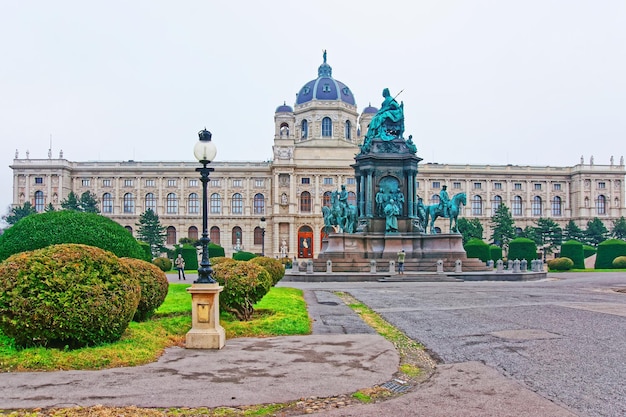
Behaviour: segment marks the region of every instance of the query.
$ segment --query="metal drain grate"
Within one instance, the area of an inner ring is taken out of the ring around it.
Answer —
[[[387,382],[380,385],[380,386],[390,390],[391,391],[395,393],[404,393],[408,391],[411,387],[411,385],[407,384],[400,384],[395,381],[389,381]]]

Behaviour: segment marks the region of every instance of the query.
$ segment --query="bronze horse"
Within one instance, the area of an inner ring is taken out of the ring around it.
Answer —
[[[429,225],[431,235],[436,233],[434,225],[435,220],[439,217],[449,217],[450,221],[450,233],[459,233],[458,231],[457,220],[462,206],[466,205],[466,194],[462,192],[453,196],[450,200],[448,208],[448,212],[449,216],[445,216],[441,208],[440,204],[425,205],[426,217],[425,223]]]

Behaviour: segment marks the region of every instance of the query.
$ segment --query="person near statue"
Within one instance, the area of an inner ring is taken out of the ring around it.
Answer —
[[[443,185],[441,190],[439,194],[440,200],[440,208],[443,214],[443,217],[449,217],[449,205],[450,199],[447,190],[447,185]]]
[[[399,209],[395,202],[393,198],[391,198],[384,208],[384,212],[386,219],[386,232],[398,232],[398,222],[397,217],[400,213]]]
[[[406,254],[404,249],[403,249],[397,253],[398,273],[400,275],[404,275],[404,266]]]

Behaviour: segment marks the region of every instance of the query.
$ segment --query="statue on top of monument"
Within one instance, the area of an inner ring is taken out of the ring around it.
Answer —
[[[390,141],[396,138],[402,138],[404,131],[404,109],[403,102],[398,103],[391,95],[389,89],[385,88],[382,93],[384,98],[381,107],[371,120],[362,146],[362,153],[368,152],[370,148],[372,139],[379,138],[385,141]]]

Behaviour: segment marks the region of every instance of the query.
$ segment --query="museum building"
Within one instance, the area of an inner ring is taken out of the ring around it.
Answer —
[[[321,207],[330,205],[331,193],[344,184],[349,192],[349,202],[356,205],[356,182],[352,165],[376,108],[367,105],[359,114],[354,94],[345,84],[333,78],[332,67],[325,61],[318,67],[318,76],[300,89],[293,107],[283,104],[276,108],[273,153],[272,161],[214,161],[208,186],[209,232],[211,240],[225,248],[227,257],[237,250],[261,253],[263,247],[266,256],[316,257],[320,250],[324,224]],[[425,204],[438,204],[440,188],[446,184],[450,195],[466,192],[467,202],[462,217],[479,219],[483,225],[485,240],[490,236],[489,220],[499,205],[507,204],[518,228],[534,225],[539,217],[548,217],[564,227],[571,219],[583,228],[593,217],[599,217],[609,229],[613,221],[626,214],[624,203],[625,170],[623,156],[616,164],[612,156],[609,164],[595,164],[592,156],[586,164],[581,156],[580,164],[564,167],[549,166],[420,164],[415,187]],[[17,150],[11,167],[13,171],[13,206],[22,205],[28,200],[40,212],[50,203],[57,209],[71,191],[78,195],[91,190],[99,200],[101,213],[135,233],[140,214],[149,208],[154,211],[167,231],[167,244],[171,246],[184,237],[197,238],[202,235],[202,185],[195,169],[200,165],[195,161],[71,161],[64,159],[62,150],[55,159],[49,149],[47,159],[30,159],[28,150],[25,158],[20,158]],[[436,226],[444,233],[449,232],[447,219],[439,219]]]

